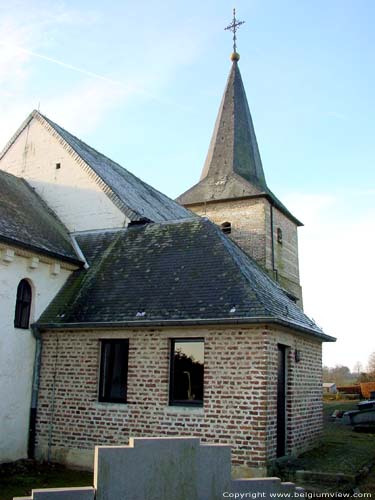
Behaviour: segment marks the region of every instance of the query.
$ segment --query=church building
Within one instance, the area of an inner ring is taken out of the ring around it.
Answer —
[[[0,340],[7,350],[1,352],[0,366],[1,418],[5,423],[0,432],[0,461],[30,456],[87,468],[93,467],[94,445],[126,445],[130,436],[195,436],[208,443],[222,443],[232,446],[232,464],[236,475],[264,475],[268,464],[278,457],[305,450],[315,445],[322,431],[321,364],[322,342],[335,341],[303,313],[298,267],[297,227],[301,224],[267,187],[238,63],[239,55],[234,51],[230,73],[200,182],[173,201],[35,110],[8,142],[0,157],[0,277],[3,299]],[[14,408],[22,418],[10,423]]]

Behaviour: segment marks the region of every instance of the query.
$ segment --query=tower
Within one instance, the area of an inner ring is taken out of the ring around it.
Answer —
[[[247,253],[289,292],[290,296],[302,307],[302,292],[299,276],[298,247],[297,227],[303,224],[295,218],[267,186],[251,115],[238,63],[240,57],[236,50],[236,30],[241,23],[236,20],[234,11],[233,23],[227,27],[234,33],[233,52],[231,56],[232,65],[222,99],[206,159],[199,182],[177,198],[181,204],[198,214],[207,217],[217,224]]]

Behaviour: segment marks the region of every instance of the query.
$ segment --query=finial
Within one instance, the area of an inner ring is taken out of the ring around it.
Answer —
[[[234,7],[233,12],[233,18],[232,23],[225,28],[225,30],[229,30],[233,32],[233,52],[231,55],[231,59],[234,63],[234,61],[238,61],[240,59],[240,55],[237,53],[237,49],[236,40],[237,40],[236,33],[238,29],[241,25],[245,23],[245,21],[239,21],[236,17],[236,11]]]

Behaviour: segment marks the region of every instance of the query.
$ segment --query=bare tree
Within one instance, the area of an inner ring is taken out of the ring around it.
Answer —
[[[369,375],[371,379],[375,380],[375,351],[371,353],[369,357],[367,369],[368,375]]]

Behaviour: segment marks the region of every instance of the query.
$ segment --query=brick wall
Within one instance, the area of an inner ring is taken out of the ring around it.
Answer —
[[[294,450],[311,445],[311,440],[316,438],[315,427],[321,425],[321,407],[314,406],[312,399],[318,392],[321,396],[321,361],[318,354],[320,345],[310,341],[258,327],[238,329],[186,329],[142,330],[66,332],[48,332],[43,334],[43,351],[37,426],[37,454],[44,459],[51,444],[51,457],[64,462],[85,465],[90,463],[94,446],[100,444],[127,444],[129,436],[197,436],[208,442],[228,444],[233,447],[232,462],[239,474],[248,474],[250,470],[264,468],[268,459],[274,458],[276,398],[275,346],[280,339],[292,345],[297,342],[305,353],[299,367],[290,366],[290,391],[299,390],[295,395],[289,395],[290,402],[288,411],[297,413],[287,422],[291,433],[289,446]],[[178,407],[168,406],[169,378],[169,339],[179,337],[205,337],[205,379],[204,408]],[[128,404],[99,403],[97,399],[100,346],[100,338],[129,338]],[[313,370],[312,363],[317,363]]]

